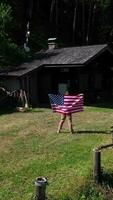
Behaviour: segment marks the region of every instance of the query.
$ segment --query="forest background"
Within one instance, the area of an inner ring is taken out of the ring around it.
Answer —
[[[59,46],[75,46],[97,44],[107,43],[111,43],[113,39],[113,0],[18,0],[0,0],[0,69],[6,68],[10,65],[17,65],[22,62],[29,59],[33,58],[33,56],[38,50],[47,48],[47,39],[51,37],[57,38]],[[30,31],[29,43],[30,51],[26,53],[24,48],[23,48],[26,41],[26,35],[27,31]]]

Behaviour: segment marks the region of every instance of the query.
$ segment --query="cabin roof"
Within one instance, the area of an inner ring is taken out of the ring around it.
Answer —
[[[0,71],[0,76],[13,76],[20,77],[28,73],[32,72],[32,71],[41,67],[48,67],[46,66],[53,67],[59,66],[59,67],[63,65],[68,66],[75,66],[73,67],[84,65],[86,64],[106,50],[109,49],[107,44],[102,44],[98,45],[82,46],[76,47],[72,47],[60,48],[49,50],[49,49],[45,51],[41,51],[37,53],[37,59],[33,61],[28,63],[24,63],[12,70],[1,72]]]

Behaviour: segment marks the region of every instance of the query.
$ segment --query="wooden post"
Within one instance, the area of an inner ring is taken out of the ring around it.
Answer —
[[[23,91],[25,102],[24,108],[25,107],[27,110],[29,106],[28,107],[28,102],[27,98],[26,93],[27,92]]]
[[[45,178],[36,178],[35,183],[35,185],[36,189],[35,187],[36,191],[35,200],[46,200],[46,186],[48,183],[47,184],[47,179]]]
[[[113,142],[113,125],[111,128],[111,134],[112,144]]]
[[[94,154],[93,157],[93,176],[95,183],[100,183],[101,179],[101,151],[97,149],[93,149]]]

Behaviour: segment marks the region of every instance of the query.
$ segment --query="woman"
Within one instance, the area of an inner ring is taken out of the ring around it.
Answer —
[[[72,114],[71,113],[67,114],[63,114],[62,112],[61,117],[58,127],[57,133],[61,133],[60,132],[64,123],[67,117],[68,125],[70,133],[74,133],[72,123]],[[69,95],[69,88],[65,93],[65,95]]]

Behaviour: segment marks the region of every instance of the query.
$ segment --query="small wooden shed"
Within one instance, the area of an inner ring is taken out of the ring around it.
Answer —
[[[49,101],[48,97],[48,93],[63,93],[66,89],[67,85],[70,85],[72,89],[75,93],[84,93],[85,98],[93,102],[99,99],[110,99],[113,95],[113,50],[111,45],[103,44],[96,45],[73,47],[61,48],[49,49],[45,51],[41,51],[37,53],[37,59],[31,62],[22,64],[14,69],[8,71],[0,72],[0,79],[2,80],[2,84],[10,91],[17,89],[23,89],[26,91],[29,102],[32,106],[37,106],[43,104],[47,104]]]

